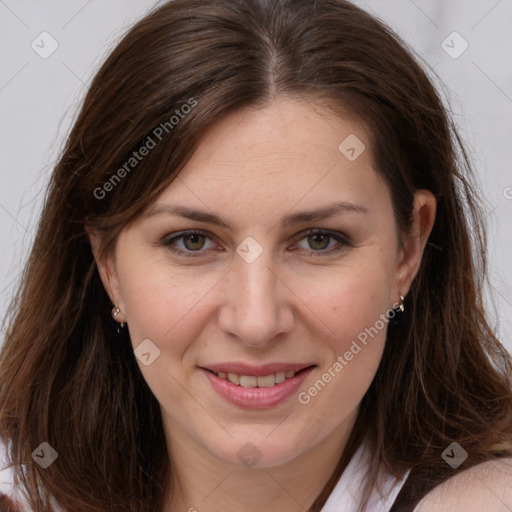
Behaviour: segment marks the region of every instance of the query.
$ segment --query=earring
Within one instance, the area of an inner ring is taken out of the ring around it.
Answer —
[[[115,320],[117,316],[118,316],[120,312],[120,308],[115,306],[113,306],[112,312],[112,316]],[[125,323],[123,322],[120,323],[120,328],[122,329],[125,327]],[[119,333],[119,329],[118,327],[118,331]]]
[[[404,302],[404,298],[401,294],[400,296],[401,302],[396,308],[393,308],[392,312],[393,313],[389,315],[389,324],[392,326],[396,326],[400,324],[400,318],[399,314],[404,312],[405,310]]]

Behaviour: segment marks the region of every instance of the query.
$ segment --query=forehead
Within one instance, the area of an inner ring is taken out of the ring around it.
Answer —
[[[274,163],[279,167],[279,161],[312,160],[320,153],[336,156],[345,155],[349,160],[361,153],[361,161],[373,165],[368,132],[364,123],[353,116],[336,114],[327,104],[312,100],[308,101],[300,98],[283,97],[272,101],[261,107],[247,107],[228,114],[216,123],[206,132],[193,158],[194,162],[218,164],[228,167],[241,165],[247,167],[254,163]],[[339,145],[348,138],[356,146],[357,154],[341,153]]]
[[[383,179],[375,170],[368,132],[363,122],[336,114],[324,104],[282,97],[259,108],[249,107],[231,113],[215,123],[203,136],[200,144],[175,181],[163,192],[158,201],[195,205],[212,209],[235,210],[235,214],[249,211],[253,214],[278,212],[294,209],[300,210],[341,201],[378,206],[378,201],[390,201],[389,192]]]

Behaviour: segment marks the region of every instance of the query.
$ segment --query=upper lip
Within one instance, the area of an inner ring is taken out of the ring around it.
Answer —
[[[222,372],[248,376],[265,376],[281,372],[293,371],[297,372],[314,365],[310,363],[271,363],[259,366],[255,366],[239,362],[228,362],[224,363],[214,364],[201,367],[216,373]]]

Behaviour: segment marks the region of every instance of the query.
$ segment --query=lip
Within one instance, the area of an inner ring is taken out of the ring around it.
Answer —
[[[226,380],[220,378],[206,368],[198,368],[208,380],[212,387],[219,395],[230,403],[239,407],[246,409],[258,410],[270,408],[282,403],[295,394],[306,378],[317,367],[312,365],[307,366],[303,365],[298,365],[300,372],[293,377],[271,387],[263,388],[246,388],[234,384]],[[249,373],[249,375],[262,376],[281,371],[288,371],[286,370],[276,370],[268,372],[268,368],[275,368],[277,365],[269,365],[266,367],[258,367],[258,371],[266,371],[269,373],[262,373],[257,375]],[[289,368],[293,371],[293,365],[280,365],[281,368]],[[245,372],[249,367],[246,365],[242,365]],[[238,371],[232,371],[229,373],[238,373]],[[240,373],[240,375],[248,375],[247,373]],[[225,365],[218,365],[225,368]]]
[[[210,370],[217,373],[222,372],[227,373],[231,373],[239,375],[256,376],[256,377],[265,376],[279,372],[284,372],[293,371],[298,372],[315,364],[311,363],[271,363],[259,366],[247,365],[249,364],[238,362],[228,362],[226,363],[222,363],[210,365],[202,367],[204,369]]]

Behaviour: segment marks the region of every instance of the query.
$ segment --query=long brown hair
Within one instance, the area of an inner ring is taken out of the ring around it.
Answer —
[[[440,453],[455,440],[470,454],[463,468],[511,452],[512,412],[511,360],[485,319],[481,292],[485,281],[485,236],[480,205],[470,165],[447,111],[421,66],[394,33],[376,19],[345,0],[174,0],[160,6],[130,29],[95,76],[49,184],[34,244],[11,308],[6,338],[0,357],[0,434],[9,447],[10,461],[35,511],[51,511],[51,495],[65,511],[161,511],[165,496],[172,492],[172,460],[168,460],[159,404],[142,377],[128,337],[118,339],[110,313],[111,305],[99,277],[85,227],[102,232],[104,254],[113,249],[119,232],[153,202],[186,164],[207,128],[224,115],[247,105],[259,105],[283,95],[323,100],[342,112],[349,111],[367,124],[371,134],[371,146],[378,169],[391,189],[397,225],[405,232],[409,224],[414,190],[427,188],[437,196],[437,218],[399,324],[389,328],[382,360],[372,385],[364,397],[353,433],[337,468],[311,509],[318,512],[364,435],[368,439],[372,457],[361,502],[361,510],[382,469],[400,478],[408,468],[445,466]],[[30,456],[41,442],[47,442],[60,454],[56,462],[43,471]],[[160,126],[162,138],[137,165],[125,166],[135,151],[152,138]]]

